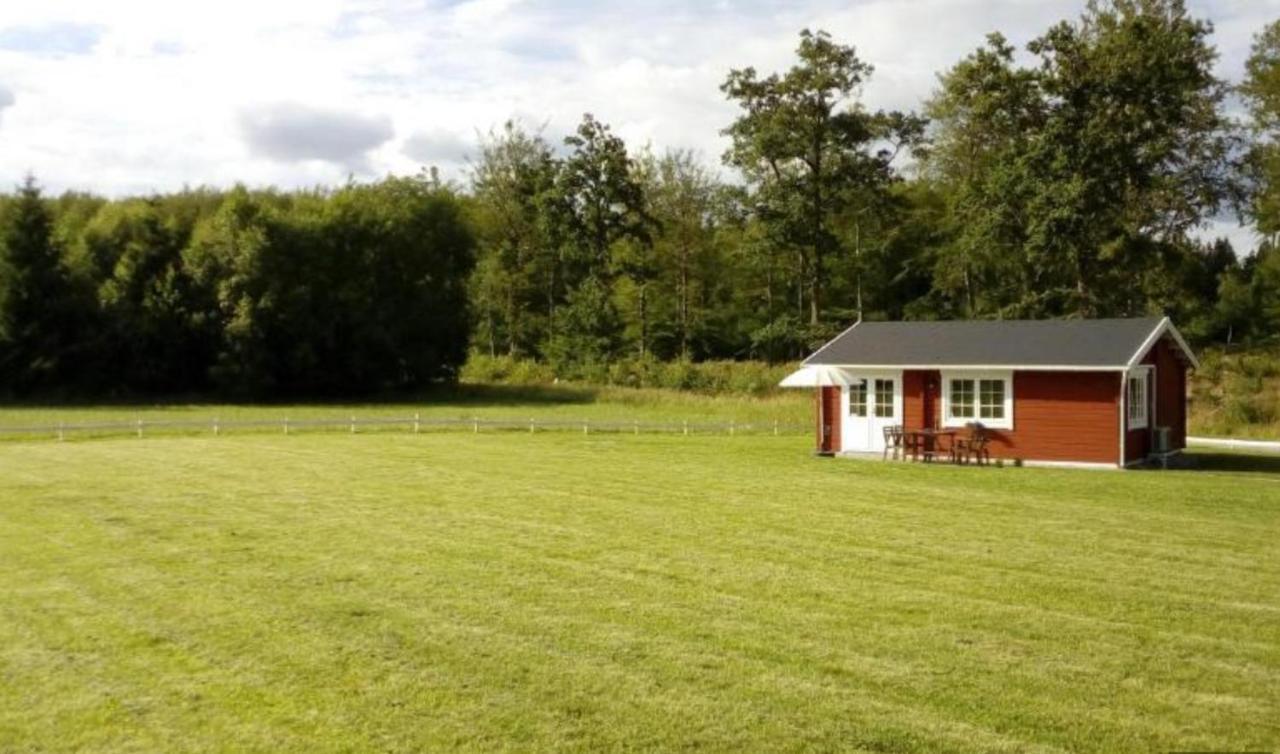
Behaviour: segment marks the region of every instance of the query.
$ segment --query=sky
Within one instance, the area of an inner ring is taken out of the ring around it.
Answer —
[[[30,171],[48,191],[89,190],[113,196],[150,193],[200,185],[309,186],[414,172],[433,164],[447,177],[463,179],[480,136],[514,117],[556,142],[590,111],[635,146],[691,149],[716,166],[726,145],[720,132],[736,115],[718,88],[729,69],[750,65],[767,73],[790,66],[800,28],[825,29],[876,68],[861,97],[870,108],[917,109],[935,88],[938,75],[998,30],[1020,47],[1057,20],[1077,17],[1085,0],[699,0],[620,3],[583,0],[243,0],[146,2],[129,0],[9,0],[0,5],[0,185],[15,184]],[[1187,0],[1193,14],[1214,22],[1219,76],[1238,82],[1253,34],[1280,14],[1280,0]],[[1241,251],[1253,247],[1252,232],[1223,217],[1203,232],[1229,235]]]

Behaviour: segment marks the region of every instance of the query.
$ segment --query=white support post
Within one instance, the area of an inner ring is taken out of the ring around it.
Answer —
[[[535,419],[531,417],[529,420],[529,430],[530,434],[535,434]]]
[[[778,420],[775,419],[773,423],[773,432],[774,436],[778,436],[779,432]]]
[[[633,434],[638,436],[639,432],[639,423],[636,419],[633,423]]]
[[[585,435],[589,434],[589,426],[587,421],[583,421],[583,434]]]
[[[479,422],[478,417],[473,417],[473,434],[478,434],[479,428]]]
[[[213,420],[212,425],[213,433],[216,438],[220,433],[219,420],[216,416]]]
[[[63,421],[59,421],[58,434],[58,441],[60,442],[64,441],[64,425]]]
[[[356,426],[355,419],[354,415],[350,415],[350,433],[355,435],[356,431]]]
[[[729,426],[729,434],[732,438],[735,434],[735,422],[731,419]]]
[[[684,419],[683,424],[683,433],[686,437],[689,433],[688,428],[688,421]]]
[[[143,437],[143,422],[141,418],[136,420],[136,431],[138,439]]]
[[[283,422],[283,431],[286,436],[289,435],[289,419],[286,417]]]
[[[415,413],[414,417],[413,430],[414,434],[418,434],[420,430],[420,413]]]

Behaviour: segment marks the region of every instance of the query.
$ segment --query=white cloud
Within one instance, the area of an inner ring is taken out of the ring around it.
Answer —
[[[916,108],[935,86],[936,74],[982,43],[985,33],[998,29],[1020,46],[1058,19],[1077,16],[1084,0],[725,0],[707,4],[660,0],[639,4],[590,3],[583,0],[436,0],[228,0],[218,3],[162,3],[145,0],[43,0],[39,3],[6,3],[0,14],[0,82],[21,97],[3,112],[0,185],[13,183],[30,169],[53,191],[74,186],[114,194],[175,188],[185,184],[271,183],[288,186],[341,181],[354,166],[372,173],[412,173],[429,160],[457,178],[465,164],[459,157],[476,134],[513,117],[546,126],[546,136],[556,142],[589,110],[636,146],[693,148],[715,164],[726,144],[719,132],[736,114],[718,88],[729,68],[751,65],[765,72],[789,67],[799,28],[825,28],[877,67],[863,94],[869,107]],[[1238,80],[1252,33],[1280,14],[1280,0],[1189,0],[1193,12],[1215,21],[1220,75]]]
[[[447,131],[434,130],[415,133],[406,139],[403,148],[403,153],[411,159],[427,165],[446,166],[462,166],[477,148],[474,142]]]
[[[368,169],[369,153],[395,136],[391,120],[385,116],[318,108],[292,103],[274,103],[244,109],[238,119],[251,154],[287,164],[316,160],[359,171]]]

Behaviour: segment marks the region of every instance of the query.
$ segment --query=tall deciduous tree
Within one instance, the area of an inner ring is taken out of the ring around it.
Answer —
[[[723,132],[733,140],[724,160],[740,170],[753,189],[757,219],[770,227],[773,240],[795,251],[800,279],[798,302],[807,300],[809,324],[817,325],[822,317],[825,287],[830,259],[844,251],[834,228],[835,217],[862,207],[886,189],[894,176],[891,166],[898,145],[919,135],[921,121],[901,114],[868,113],[857,100],[858,91],[873,69],[858,57],[853,47],[835,43],[827,33],[804,30],[797,51],[799,62],[786,73],[761,77],[753,67],[732,70],[721,89],[743,109],[741,116]]]
[[[1280,21],[1274,21],[1255,36],[1246,66],[1246,76],[1239,89],[1245,100],[1249,110],[1252,141],[1249,156],[1253,189],[1248,213],[1260,232],[1266,236],[1273,246],[1280,240]]]
[[[1060,22],[1027,47],[1040,61],[1032,70],[1015,68],[1011,49],[999,36],[946,74],[929,110],[938,120],[932,170],[943,183],[955,187],[956,258],[942,263],[962,272],[967,314],[1028,316],[1134,314],[1165,307],[1168,278],[1181,268],[1181,257],[1194,250],[1189,234],[1232,196],[1231,156],[1235,137],[1221,106],[1227,89],[1211,70],[1217,54],[1208,41],[1210,24],[1190,17],[1181,0],[1094,0],[1077,23]],[[940,283],[955,288],[957,275],[940,268]],[[986,301],[975,296],[973,274],[985,288]]]

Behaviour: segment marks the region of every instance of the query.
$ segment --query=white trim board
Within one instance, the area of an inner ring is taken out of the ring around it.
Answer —
[[[1131,368],[1138,365],[1141,360],[1166,332],[1171,334],[1190,363],[1192,369],[1198,369],[1200,364],[1183,337],[1167,316],[1160,321],[1147,338],[1139,347],[1127,364],[1125,368]]]
[[[843,331],[838,335],[831,339],[816,351],[804,359],[801,363],[802,366],[811,366],[810,361],[816,357],[859,325],[862,321],[861,316],[850,326]],[[816,366],[842,366],[840,365],[813,365]]]
[[[949,428],[961,428],[975,422],[992,429],[1013,430],[1015,401],[1013,372],[1009,370],[982,371],[969,369],[943,371],[940,375],[941,389],[940,402],[942,426]],[[981,380],[997,380],[1004,383],[1003,394],[1003,418],[984,418],[980,416],[980,384]],[[950,380],[964,380],[974,381],[974,417],[951,417],[951,401]]]
[[[1080,372],[1123,372],[1127,367],[1123,365],[1098,366],[997,364],[993,365],[982,365],[966,364],[962,365],[914,364],[824,364],[815,366],[824,366],[843,369],[888,370],[942,370],[965,371],[1025,371]]]

